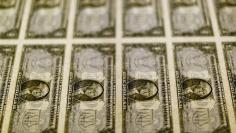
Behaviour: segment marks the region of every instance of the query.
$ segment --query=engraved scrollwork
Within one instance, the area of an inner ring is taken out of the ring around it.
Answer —
[[[61,0],[35,0],[36,4],[36,5],[41,6],[46,6],[51,7],[56,6],[60,4]]]

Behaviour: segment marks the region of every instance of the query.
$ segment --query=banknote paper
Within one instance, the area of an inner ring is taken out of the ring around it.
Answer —
[[[176,35],[187,35],[191,36],[196,35],[212,35],[212,29],[209,14],[208,10],[207,1],[205,0],[172,0],[171,3],[170,8],[171,6],[171,15],[173,34]]]
[[[20,26],[23,13],[24,6],[25,0],[0,0],[0,38],[5,38],[3,39],[10,38],[17,38],[19,33]]]
[[[224,45],[225,57],[227,69],[229,83],[231,91],[232,96],[232,100],[235,114],[236,112],[236,44],[234,43],[228,43]]]
[[[114,36],[115,32],[115,11],[116,7],[115,6],[116,0],[78,0],[77,3],[76,17],[75,26],[74,36],[77,37],[109,37]]]
[[[64,46],[56,45],[58,46],[49,46],[35,45],[33,46],[25,46],[24,48],[17,81],[16,86],[14,101],[11,114],[10,126],[9,127],[9,132],[16,133],[42,133],[56,132],[56,129],[58,121],[59,106],[62,81],[63,58],[64,54]]]
[[[179,107],[179,114],[181,130],[183,132],[192,132],[197,133],[204,132],[212,132],[225,133],[229,132],[229,127],[224,95],[222,82],[221,80],[221,76],[218,65],[219,64],[216,53],[216,49],[214,44],[209,44],[188,43],[184,44],[176,44],[174,52],[175,56],[176,76],[177,91],[178,95]]]
[[[33,0],[31,7],[30,17],[29,19],[27,33],[27,37],[30,38],[46,38],[65,37],[66,35],[66,31],[68,15],[68,10],[69,6],[68,1],[71,1],[69,0]]]
[[[219,26],[221,30],[221,34],[224,35],[235,35],[236,33],[236,0],[217,0],[215,1],[216,5],[216,10],[218,18]]]
[[[0,128],[1,130],[3,119],[3,118],[5,111],[6,100],[7,100],[9,88],[10,84],[12,68],[14,59],[15,51],[15,46],[9,46],[3,45],[5,46],[0,46]]]
[[[123,0],[124,5],[123,8],[123,13],[124,11],[123,18],[123,34],[126,36],[155,36],[159,35],[159,36],[164,34],[163,23],[161,0]]]
[[[170,93],[169,84],[167,64],[166,54],[166,50],[165,45],[159,44],[158,45],[152,44],[132,44],[130,45],[125,45],[123,52],[123,132],[130,133],[147,133],[172,132],[172,125]]]
[[[115,132],[115,69],[115,48],[113,44],[102,45],[74,45],[72,55],[72,59],[69,84],[68,99],[66,123],[66,132],[71,133],[111,133]]]

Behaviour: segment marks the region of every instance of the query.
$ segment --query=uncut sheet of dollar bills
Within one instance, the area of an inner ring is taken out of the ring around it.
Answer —
[[[0,133],[6,133],[236,133],[236,0],[0,0]]]

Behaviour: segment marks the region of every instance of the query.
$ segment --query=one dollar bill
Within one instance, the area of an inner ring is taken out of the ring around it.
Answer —
[[[24,48],[16,85],[13,107],[12,108],[10,124],[9,128],[9,132],[16,133],[41,133],[56,132],[58,120],[60,97],[62,82],[62,70],[63,66],[64,46],[53,46],[47,45],[43,46],[39,45],[32,46],[25,46]]]
[[[236,9],[236,0],[215,0],[216,10],[217,15],[218,19],[219,25],[221,32],[222,35],[235,35],[236,33],[236,13],[235,15]]]
[[[3,45],[5,46],[0,46],[0,128],[1,130],[4,115],[5,113],[5,108],[6,102],[8,95],[8,93],[10,85],[11,76],[12,68],[14,60],[15,50],[16,49],[15,46],[7,46]]]
[[[177,91],[178,95],[179,107],[179,115],[181,131],[184,132],[192,132],[196,133],[203,132],[220,132],[225,133],[229,132],[229,126],[226,107],[224,94],[220,71],[219,70],[219,63],[217,58],[216,49],[214,44],[187,43],[185,44],[175,44],[174,55],[175,53],[176,79]]]
[[[109,37],[114,36],[115,32],[115,18],[116,0],[77,0],[76,16],[74,36],[77,37]]]
[[[74,46],[72,54],[72,60],[70,72],[70,79],[68,95],[67,115],[66,120],[66,132],[71,133],[111,133],[115,132],[115,49],[114,45],[110,44],[104,45],[101,44],[97,45],[82,45]]]
[[[123,18],[123,32],[124,36],[162,36],[164,33],[162,11],[162,7],[161,0],[123,0],[124,5],[123,6],[123,13],[124,11]]]
[[[123,132],[130,133],[147,133],[168,132],[172,132],[172,125],[170,93],[168,74],[166,54],[166,50],[165,45],[159,44],[158,45],[154,44],[128,44],[124,46],[123,55],[123,117]]]
[[[0,38],[5,38],[3,39],[10,38],[17,38],[19,34],[19,31],[23,14],[24,4],[25,4],[25,0],[0,0]]]
[[[28,38],[48,38],[65,37],[66,35],[66,30],[68,15],[68,10],[69,2],[67,2],[71,0],[32,0],[32,2],[29,19],[28,25],[27,32],[26,34]]]
[[[206,0],[171,0],[170,4],[171,10],[171,19],[173,30],[173,34],[178,36],[180,35],[184,36],[205,35],[212,35],[213,33],[210,18],[208,5]]]

